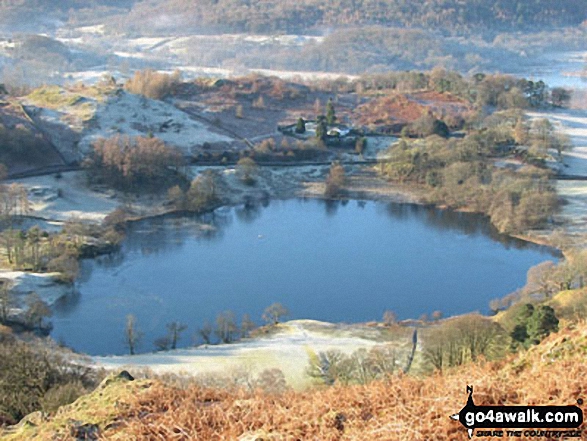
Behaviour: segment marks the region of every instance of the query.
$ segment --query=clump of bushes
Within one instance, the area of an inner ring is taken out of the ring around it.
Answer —
[[[513,126],[503,133],[504,127],[491,127],[478,131],[472,132],[462,139],[445,139],[438,136],[430,136],[420,141],[409,141],[404,139],[389,149],[388,154],[379,164],[380,173],[389,179],[402,183],[409,182],[420,184],[428,187],[429,202],[446,205],[455,208],[467,208],[488,215],[491,221],[501,232],[514,233],[544,226],[558,207],[558,200],[555,189],[549,179],[549,171],[533,165],[527,165],[516,170],[493,166],[492,158],[511,154],[514,148],[511,136]]]
[[[94,143],[92,152],[83,164],[87,171],[90,179],[117,188],[127,191],[139,190],[154,191],[160,190],[163,186],[178,177],[184,162],[183,157],[177,149],[166,146],[164,142],[156,138],[140,137],[133,138],[129,137],[116,136],[108,139],[100,139]]]
[[[517,323],[511,334],[513,348],[520,346],[527,347],[533,344],[537,344],[551,333],[558,331],[559,320],[556,316],[553,308],[547,305],[539,305],[536,307],[531,304],[524,304],[518,311],[516,318]]]
[[[128,91],[134,94],[142,95],[148,98],[160,100],[171,94],[181,81],[181,74],[179,71],[175,71],[172,75],[157,72],[149,69],[142,71],[137,71],[132,78],[127,81],[124,87]]]
[[[178,184],[168,190],[168,200],[173,205],[176,210],[184,210],[196,212],[204,211],[208,209],[218,202],[219,198],[217,189],[219,184],[220,178],[219,174],[211,170],[206,170],[196,177],[185,192]]]
[[[53,412],[61,406],[72,402],[80,396],[96,386],[100,379],[100,374],[95,370],[79,363],[72,363],[55,348],[49,348],[39,342],[26,343],[18,340],[9,334],[2,334],[0,341],[0,420],[10,423],[15,423],[31,412],[42,410],[46,412]]]
[[[491,319],[477,314],[471,314],[450,319],[432,328],[427,338],[425,338],[423,354],[425,361],[434,369],[440,371],[447,368],[461,365],[470,362],[475,362],[481,357],[488,359],[497,359],[505,354],[508,346],[508,335],[502,327]]]
[[[333,163],[330,168],[329,173],[326,179],[325,186],[325,196],[328,198],[333,198],[341,195],[344,186],[346,181],[346,177],[344,167],[339,163]]]

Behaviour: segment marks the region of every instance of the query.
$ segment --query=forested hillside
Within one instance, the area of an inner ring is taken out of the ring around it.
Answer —
[[[63,23],[85,11],[92,11],[92,15],[99,17],[106,15],[120,14],[126,12],[135,0],[0,0],[0,30],[5,31],[33,31],[38,32],[47,28],[52,28],[59,24]]]
[[[78,23],[113,15],[119,16],[112,24],[122,30],[140,31],[187,28],[191,30],[257,32],[298,32],[332,26],[378,24],[398,26],[434,28],[454,32],[488,29],[506,30],[517,29],[530,30],[534,27],[579,25],[587,19],[587,4],[581,0],[562,0],[555,2],[548,0],[427,0],[419,2],[408,0],[334,0],[327,2],[316,0],[137,0],[47,0],[2,0],[0,4],[0,25],[7,27],[26,24],[27,20],[35,18],[45,21],[56,20]]]
[[[454,31],[465,31],[480,28],[496,28],[502,30],[514,28],[529,29],[534,26],[560,26],[581,24],[587,17],[587,4],[581,0],[563,0],[555,2],[548,0],[427,0],[419,2],[408,0],[334,0],[327,2],[319,0],[251,0],[247,1],[233,0],[144,0],[136,3],[129,20],[124,22],[138,27],[155,25],[177,27],[178,23],[193,28],[229,28],[240,31],[259,32],[298,32],[316,27],[365,24],[381,24],[398,26],[436,28]]]

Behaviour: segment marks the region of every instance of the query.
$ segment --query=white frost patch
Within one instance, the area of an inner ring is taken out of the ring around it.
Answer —
[[[60,180],[51,175],[26,178],[13,181],[21,185],[26,189],[31,205],[32,212],[30,214],[34,216],[52,220],[64,221],[75,218],[100,222],[111,212],[117,208],[119,202],[113,197],[113,193],[103,193],[91,190],[86,187],[84,174],[80,172],[63,173]]]
[[[35,273],[16,271],[8,271],[0,270],[0,279],[8,279],[12,284],[11,292],[15,295],[19,307],[24,307],[27,296],[34,292],[45,302],[50,306],[60,299],[72,292],[72,286],[57,282],[58,273]]]
[[[277,368],[283,371],[288,383],[302,387],[309,358],[308,351],[321,352],[329,350],[337,350],[349,354],[360,348],[368,349],[380,343],[364,338],[350,336],[333,325],[307,320],[299,320],[285,323],[279,333],[266,337],[258,338],[232,344],[222,345],[202,346],[191,349],[182,349],[164,352],[124,356],[92,357],[95,363],[107,369],[119,369],[123,367],[149,368],[158,373],[183,373],[195,375],[215,373],[220,374],[229,374],[236,369],[245,368],[249,374],[255,375],[266,369]]]
[[[557,129],[569,136],[574,147],[571,151],[563,153],[564,157],[563,166],[559,168],[562,174],[581,176],[587,176],[587,110],[577,109],[565,109],[548,112],[532,112],[528,113],[531,119],[542,118],[547,118],[555,125]],[[565,223],[565,228],[572,233],[587,233],[587,181],[556,181],[557,194],[566,199],[566,204],[562,205],[561,211],[557,214],[556,219]]]
[[[550,112],[529,112],[528,114],[532,119],[541,118],[548,118],[555,126],[559,130],[569,136],[573,146],[572,152],[564,152],[564,166],[561,173],[572,175],[578,175],[587,176],[587,111],[579,109],[564,109]]]
[[[75,30],[81,33],[103,35],[105,32],[105,27],[104,23],[99,25],[87,26],[75,28]]]
[[[116,135],[139,136],[145,136],[150,133],[168,144],[178,147],[186,156],[191,154],[191,148],[206,142],[231,142],[232,138],[210,131],[206,125],[192,119],[185,113],[165,102],[148,99],[138,95],[123,92],[118,96],[110,97],[105,105],[98,106],[95,118],[97,127],[85,134],[79,145],[82,152],[88,152],[92,143],[99,138],[108,138]]]
[[[353,75],[341,73],[335,73],[311,71],[290,71],[266,69],[250,69],[251,72],[257,73],[266,76],[275,76],[282,79],[287,80],[301,79],[305,81],[317,80],[321,80],[325,79],[330,80],[335,80],[340,78],[344,78],[351,81],[360,78],[356,75]]]

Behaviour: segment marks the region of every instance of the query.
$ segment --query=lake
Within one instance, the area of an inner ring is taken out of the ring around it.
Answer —
[[[290,311],[289,319],[305,318],[334,322],[363,322],[381,319],[385,310],[393,310],[401,319],[414,318],[440,310],[446,315],[476,311],[488,312],[488,301],[507,294],[524,285],[527,270],[540,262],[557,258],[551,249],[501,235],[481,216],[414,205],[356,201],[338,202],[294,199],[285,201],[271,201],[261,205],[225,208],[201,217],[170,217],[146,220],[131,224],[120,253],[83,261],[76,294],[61,301],[54,307],[54,337],[79,351],[94,355],[124,354],[123,331],[127,314],[134,314],[144,335],[139,352],[152,351],[154,339],[165,335],[167,322],[178,321],[189,325],[182,337],[181,346],[191,345],[194,332],[207,320],[213,323],[217,314],[226,310],[234,311],[239,319],[246,312],[259,324],[264,308],[275,302],[283,303]]]

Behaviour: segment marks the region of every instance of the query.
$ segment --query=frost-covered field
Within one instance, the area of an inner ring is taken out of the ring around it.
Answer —
[[[93,361],[101,367],[118,370],[122,367],[138,369],[148,368],[159,374],[168,373],[197,375],[212,374],[234,375],[245,371],[253,377],[266,369],[277,368],[282,370],[289,384],[294,387],[300,389],[308,385],[309,380],[305,374],[309,359],[309,354],[333,350],[337,350],[347,354],[362,348],[367,349],[384,343],[377,341],[377,332],[363,334],[359,331],[342,326],[308,320],[296,320],[280,325],[278,332],[270,336],[251,339],[238,343],[221,345],[206,345],[190,349],[181,349],[164,352],[124,356],[93,357]],[[394,345],[402,347],[411,342],[411,336],[407,337]],[[405,359],[400,355],[398,359]]]
[[[587,110],[579,109],[565,109],[551,112],[536,112],[528,114],[532,118],[547,118],[562,132],[569,136],[573,145],[573,150],[564,153],[563,166],[560,173],[576,176],[587,176]],[[574,180],[572,181],[557,181],[557,192],[566,202],[563,206],[557,220],[564,222],[566,230],[572,233],[587,233],[587,181]]]
[[[98,106],[95,117],[96,128],[85,134],[79,144],[81,151],[88,151],[92,142],[99,138],[107,138],[119,134],[130,136],[144,136],[150,133],[170,145],[176,146],[187,156],[191,154],[191,147],[205,143],[226,142],[231,142],[232,138],[214,132],[207,126],[192,119],[188,115],[169,104],[161,101],[151,100],[140,96],[127,93],[123,93],[119,96],[110,98],[103,106]]]

